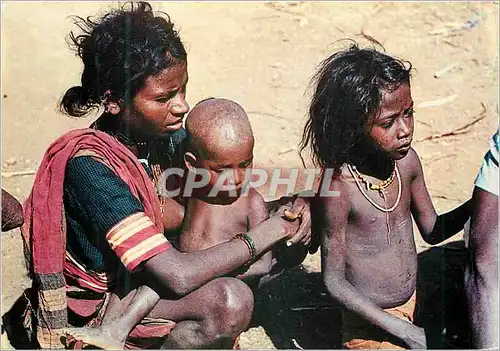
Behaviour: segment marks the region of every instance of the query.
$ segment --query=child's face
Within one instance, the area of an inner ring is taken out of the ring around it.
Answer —
[[[134,97],[132,106],[123,112],[122,117],[126,122],[143,135],[154,136],[164,136],[181,128],[184,115],[189,111],[189,107],[185,99],[186,93],[186,85],[188,80],[187,63],[180,63],[164,70],[154,76],[151,76],[146,79],[144,87]]]
[[[385,153],[395,160],[403,158],[408,152],[411,146],[413,135],[414,126],[413,109],[413,102],[409,84],[401,84],[395,91],[383,91],[382,95],[381,106],[374,117],[367,122],[372,126],[369,135],[380,151]]]
[[[221,148],[218,152],[213,152],[211,156],[205,159],[199,159],[199,167],[203,168],[209,171],[210,179],[208,186],[211,190],[218,183],[219,177],[224,176],[224,178],[219,181],[226,180],[221,184],[225,186],[226,191],[219,191],[216,197],[230,197],[229,189],[236,191],[238,197],[241,193],[246,182],[245,175],[246,168],[251,168],[253,164],[253,149],[254,141],[252,137],[248,137],[240,140],[240,142]]]

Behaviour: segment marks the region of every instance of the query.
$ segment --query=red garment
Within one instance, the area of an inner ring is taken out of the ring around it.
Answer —
[[[67,311],[66,284],[63,272],[65,263],[66,233],[63,203],[63,185],[67,162],[78,153],[89,152],[100,159],[109,167],[129,186],[131,193],[141,201],[145,213],[153,222],[159,233],[163,233],[163,222],[158,197],[151,181],[133,153],[108,134],[92,129],[79,129],[66,133],[51,144],[45,154],[35,178],[32,190],[24,205],[25,222],[21,230],[30,258],[30,272],[33,276],[38,297],[36,314],[38,323],[37,328],[37,338],[42,348],[59,348],[63,346],[60,341],[61,329],[67,326]]]

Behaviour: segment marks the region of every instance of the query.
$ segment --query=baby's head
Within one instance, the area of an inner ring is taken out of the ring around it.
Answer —
[[[238,196],[241,192],[245,181],[245,170],[252,167],[254,139],[250,122],[243,108],[234,101],[218,98],[211,98],[199,102],[191,111],[186,119],[186,128],[188,136],[187,145],[187,151],[184,156],[186,167],[190,170],[201,168],[207,170],[210,178],[208,186],[211,190],[216,184],[221,185],[219,178],[222,174],[226,180],[221,184],[234,190]],[[220,191],[217,196],[229,196],[228,191]]]
[[[309,116],[301,142],[301,151],[310,144],[314,162],[324,168],[332,168],[338,171],[344,163],[352,163],[359,153],[367,150],[380,152],[393,159],[399,159],[405,156],[409,149],[413,134],[413,104],[410,88],[410,76],[411,64],[407,63],[408,67],[402,61],[373,49],[361,49],[355,44],[348,49],[334,53],[323,62],[314,78],[316,85],[309,111]]]

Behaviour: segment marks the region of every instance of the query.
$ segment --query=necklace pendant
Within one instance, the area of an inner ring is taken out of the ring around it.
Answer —
[[[379,195],[383,198],[384,202],[385,209],[387,209],[387,205],[385,193],[383,189],[379,188],[378,191]]]
[[[389,220],[389,215],[387,212],[386,224],[387,222],[387,241],[390,246],[391,244],[391,230]]]

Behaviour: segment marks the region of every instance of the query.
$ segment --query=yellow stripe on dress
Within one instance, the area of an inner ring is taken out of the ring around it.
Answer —
[[[67,305],[66,294],[66,287],[61,287],[61,288],[50,290],[40,290],[38,293],[38,297],[43,305],[45,311],[53,312],[62,310],[66,309]]]
[[[131,215],[127,217],[120,222],[118,223],[109,230],[107,235],[105,236],[108,240],[110,236],[114,235],[115,232],[119,231],[125,227],[126,227],[131,223],[135,222],[138,218],[147,217],[144,212],[138,212],[136,213]]]
[[[145,216],[144,217],[138,218],[135,222],[131,223],[127,226],[116,232],[108,234],[108,241],[112,248],[114,248],[118,246],[125,241],[137,233],[149,227],[154,226],[153,222],[149,218]]]
[[[125,266],[137,259],[149,251],[163,244],[169,243],[163,234],[157,233],[131,248],[127,251],[121,256],[121,260]]]
[[[77,268],[84,273],[92,277],[100,282],[104,284],[104,286],[105,286],[112,283],[114,279],[114,276],[109,272],[100,273],[95,271],[89,270],[78,262],[76,259],[75,260],[67,250],[66,252],[66,258]],[[91,283],[86,280],[82,279],[82,277],[78,277],[93,286],[95,287],[95,285]],[[102,288],[102,286],[99,287]]]

